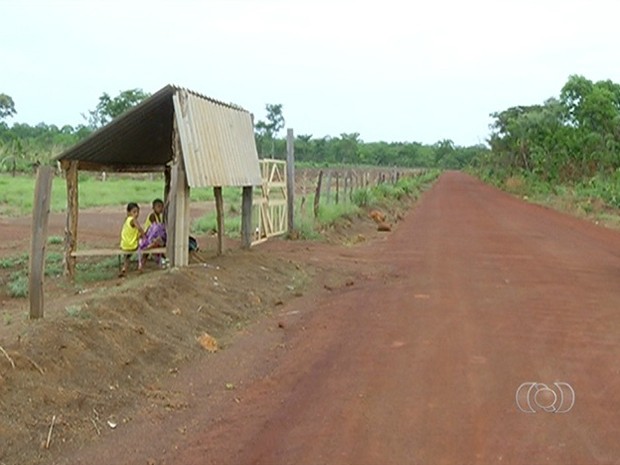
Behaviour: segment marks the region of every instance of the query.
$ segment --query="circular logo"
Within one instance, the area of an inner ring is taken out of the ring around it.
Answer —
[[[536,413],[541,411],[548,413],[566,413],[571,410],[575,402],[575,394],[574,390],[568,383],[562,382],[556,382],[550,387],[544,383],[532,382],[525,382],[520,385],[516,392],[516,402],[518,409],[525,413]]]

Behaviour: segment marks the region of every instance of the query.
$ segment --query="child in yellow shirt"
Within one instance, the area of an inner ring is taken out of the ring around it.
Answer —
[[[139,239],[144,235],[144,231],[138,221],[139,214],[140,210],[138,204],[132,202],[127,205],[127,216],[122,227],[120,245],[121,250],[126,251],[138,251]],[[130,261],[130,255],[126,254],[124,264],[121,270],[121,275],[125,275]],[[142,266],[142,261],[138,260],[138,268],[141,272]]]

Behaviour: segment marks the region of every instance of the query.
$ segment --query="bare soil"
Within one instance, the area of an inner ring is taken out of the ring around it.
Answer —
[[[126,281],[117,292],[84,308],[91,318],[65,317],[36,324],[7,350],[18,366],[14,371],[5,359],[0,361],[2,408],[11,412],[0,436],[4,440],[15,428],[24,431],[0,460],[9,463],[104,464],[332,464],[602,464],[619,464],[620,410],[620,294],[617,285],[620,268],[620,233],[538,206],[528,204],[461,173],[446,173],[391,233],[378,233],[354,246],[274,241],[246,254],[234,253],[209,263],[230,274],[214,285],[215,268],[195,266],[178,282],[175,273],[150,274],[161,282]],[[522,414],[515,405],[515,393],[521,382],[569,382],[577,394],[575,407],[566,414]],[[217,304],[231,297],[238,309],[233,319],[256,312],[257,294],[265,308],[240,329],[228,333]],[[206,330],[222,340],[223,349],[214,354],[202,352],[194,338]],[[47,436],[52,415],[60,416],[49,449],[39,448]],[[68,373],[80,373],[84,378],[82,390],[67,386]],[[25,417],[19,414],[33,401],[38,407]],[[59,322],[67,325],[60,335],[52,329]],[[37,396],[24,396],[35,384]],[[306,280],[308,284],[301,291],[297,283]],[[49,377],[46,389],[40,381]]]
[[[191,406],[183,391],[171,385],[181,372],[204,358],[220,358],[247,330],[248,326],[277,312],[288,302],[320,289],[323,282],[343,286],[357,272],[351,267],[342,267],[335,259],[323,260],[319,256],[332,257],[349,248],[348,244],[371,242],[380,237],[370,217],[344,218],[320,232],[330,241],[321,243],[274,240],[246,252],[238,251],[238,240],[226,239],[227,253],[219,258],[214,256],[214,237],[200,236],[201,252],[192,255],[192,264],[188,269],[161,271],[149,263],[143,276],[134,271],[128,277],[76,285],[60,277],[46,279],[46,315],[43,321],[31,322],[27,320],[27,300],[10,298],[2,285],[0,304],[4,321],[0,321],[0,345],[7,353],[0,352],[0,464],[58,463],[64,454],[86,447],[112,431],[126,427],[138,415],[147,412],[157,416],[186,410]],[[118,235],[117,227],[123,217],[109,208],[80,212],[80,240],[82,244],[114,247]],[[14,245],[5,249],[7,258],[27,251],[30,228],[30,218],[1,219],[0,237],[5,243],[14,240]],[[201,347],[198,339],[206,333],[217,341],[219,352],[211,355]],[[52,215],[51,235],[62,234],[64,215]],[[0,283],[14,271],[24,265],[0,271]],[[54,423],[51,443],[46,445],[52,419]],[[203,214],[201,208],[194,207],[193,215]],[[52,244],[48,249],[57,252],[62,248]],[[394,220],[399,210],[393,210]]]

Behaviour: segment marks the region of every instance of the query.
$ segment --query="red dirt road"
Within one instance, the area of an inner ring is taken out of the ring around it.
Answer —
[[[620,234],[515,199],[460,173],[446,173],[384,243],[350,249],[340,259],[357,260],[364,275],[355,284],[296,300],[271,320],[263,321],[221,353],[179,374],[177,389],[186,391],[190,409],[163,417],[144,416],[102,438],[93,450],[82,451],[66,463],[283,465],[474,464],[620,464]],[[577,394],[574,408],[566,414],[524,414],[517,409],[514,395],[521,382],[569,382]],[[235,382],[235,389],[224,389],[225,381]]]

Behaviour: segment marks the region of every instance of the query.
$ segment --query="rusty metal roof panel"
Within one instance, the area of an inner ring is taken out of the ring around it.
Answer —
[[[257,151],[255,144],[252,119],[251,114],[239,107],[207,99],[190,91],[178,88],[173,97],[176,120],[179,132],[185,166],[190,187],[261,185],[261,178]]]
[[[57,160],[79,161],[83,169],[101,167],[102,169],[111,168],[132,170],[132,167],[163,166],[172,159],[171,146],[171,140],[173,116],[172,96],[175,91],[174,86],[166,86],[138,105],[132,108],[60,155]]]
[[[168,85],[60,155],[58,160],[79,162],[79,169],[130,171],[135,171],[163,169],[173,158],[172,145],[173,121],[175,117],[174,96],[181,96],[185,104],[179,105],[183,113],[181,118],[177,117],[188,178],[190,187],[259,185],[261,181],[254,138],[251,113],[236,105],[222,102],[178,86]]]

